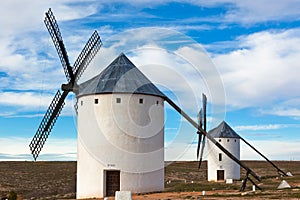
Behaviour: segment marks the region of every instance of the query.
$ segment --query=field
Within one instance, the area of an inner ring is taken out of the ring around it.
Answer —
[[[206,179],[207,174],[205,161],[201,167],[199,171],[197,162],[174,162],[170,163],[166,162],[165,175],[165,191],[160,193],[142,194],[134,194],[133,199],[187,199],[239,199],[242,197],[248,199],[300,199],[300,161],[279,161],[274,163],[286,172],[290,171],[295,176],[291,177],[279,177],[275,169],[269,163],[262,161],[244,161],[249,167],[262,177],[262,183],[256,181],[262,189],[262,191],[251,192],[252,188],[252,184],[248,182],[245,192],[238,192],[241,185],[241,180],[236,181],[232,184],[226,184],[223,182],[207,182]],[[17,193],[19,199],[74,199],[76,186],[76,162],[0,162],[0,197],[6,197],[9,193],[13,191]],[[283,179],[287,181],[292,187],[291,189],[276,190],[278,186]],[[241,177],[245,177],[245,171],[241,169]],[[202,195],[202,191],[205,191],[205,196]]]

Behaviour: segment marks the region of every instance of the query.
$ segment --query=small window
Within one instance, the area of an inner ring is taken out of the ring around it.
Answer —
[[[233,141],[236,142],[236,139]]]
[[[219,153],[219,161],[222,161],[222,153]]]
[[[140,105],[141,104],[143,104],[143,99],[141,97],[139,100]]]
[[[83,106],[83,101],[81,101],[81,106]]]
[[[116,103],[121,103],[121,98],[116,98]]]
[[[98,99],[94,99],[94,103],[97,104],[98,104]]]
[[[156,105],[160,104],[159,103],[159,101],[156,101]]]
[[[219,139],[219,142],[221,142],[221,139]]]
[[[228,142],[231,140],[227,139],[227,143]]]

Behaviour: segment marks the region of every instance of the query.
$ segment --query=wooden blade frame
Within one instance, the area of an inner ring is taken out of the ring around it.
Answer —
[[[203,106],[202,104],[203,110],[203,128],[205,132],[206,130],[207,125],[206,114],[207,102],[207,98],[205,94],[202,94],[202,100]],[[198,168],[200,169],[201,167],[203,156],[205,144],[205,137],[207,136],[203,135],[203,139],[200,153],[200,158]]]
[[[198,136],[198,140],[197,153],[197,160],[198,160],[200,153],[200,149],[202,138],[202,133],[198,131],[197,132]],[[199,123],[200,128],[202,128],[202,110],[201,108],[197,116],[198,120],[198,125]]]
[[[88,65],[94,57],[99,50],[102,45],[102,42],[99,35],[98,35],[97,31],[95,31],[90,38],[83,49],[75,62],[73,72],[75,76],[75,81],[77,82]]]
[[[69,62],[69,61],[66,49],[64,45],[60,31],[56,20],[50,8],[47,13],[46,11],[46,16],[44,22],[46,26],[53,41],[55,47],[59,56],[61,63],[64,69],[65,74],[68,81],[69,82],[74,82],[75,78],[74,77],[72,68]]]
[[[59,90],[58,90],[51,103],[47,111],[42,120],[38,129],[31,142],[29,146],[32,154],[34,158],[34,160],[36,160],[42,148],[52,129],[62,109],[65,104],[64,101],[69,91],[65,91],[61,94]]]
[[[207,123],[206,117],[207,103],[207,98],[205,94],[202,94],[203,109],[203,127],[204,131],[206,131]]]
[[[41,150],[53,127],[64,105],[64,101],[70,91],[77,93],[77,82],[84,71],[90,62],[94,57],[102,45],[100,37],[96,30],[92,35],[85,46],[77,59],[75,63],[75,67],[73,69],[70,65],[66,49],[63,43],[62,37],[57,23],[51,9],[46,12],[46,16],[44,21],[47,28],[53,41],[55,47],[57,51],[67,79],[69,84],[63,84],[62,87],[63,93],[61,94],[59,90],[54,97],[40,125],[29,146],[33,156],[34,160],[36,160]]]

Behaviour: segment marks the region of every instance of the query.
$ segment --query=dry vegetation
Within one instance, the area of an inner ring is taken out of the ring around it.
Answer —
[[[237,191],[241,185],[241,181],[236,181],[232,184],[226,184],[222,182],[207,182],[206,162],[203,163],[199,172],[197,162],[178,162],[166,163],[165,174],[165,192],[152,194],[146,194],[134,195],[133,199],[188,199],[240,199],[243,194],[243,198],[252,199],[300,199],[300,161],[283,161],[275,162],[279,167],[285,171],[291,171],[294,177],[279,177],[275,169],[269,163],[262,161],[244,161],[247,165],[262,177],[262,182],[258,184],[264,191],[251,192],[251,184],[248,182],[247,193],[241,193]],[[76,162],[0,162],[0,197],[6,197],[11,191],[15,191],[18,195],[18,199],[75,199],[76,171]],[[276,188],[284,178],[292,187],[291,189],[277,190]],[[241,170],[241,176],[245,177],[245,171]],[[206,191],[206,195],[202,197],[202,191]]]
[[[11,191],[15,191],[18,195],[20,197],[27,199],[34,197],[38,199],[43,199],[47,198],[51,199],[68,198],[75,198],[76,162],[0,162],[0,191],[1,197],[5,196]]]
[[[173,193],[164,194],[170,196],[167,198],[152,198],[155,199],[220,199],[240,199],[241,197],[251,199],[300,199],[300,161],[275,161],[274,163],[285,172],[292,172],[293,177],[280,177],[275,169],[268,163],[264,161],[244,161],[244,163],[261,176],[262,180],[261,182],[255,181],[262,189],[261,191],[252,192],[252,185],[249,181],[245,192],[237,192],[242,184],[242,180],[236,181],[232,184],[226,184],[223,182],[210,182],[206,181],[207,173],[207,164],[205,161],[203,164],[200,171],[196,170],[198,166],[198,162],[179,162],[171,163],[165,170],[166,174],[165,179],[166,181],[171,180],[171,184],[166,184],[166,192],[171,192]],[[283,179],[287,181],[291,185],[292,189],[277,190],[277,188]],[[245,170],[241,169],[241,178],[243,179],[246,174]],[[202,191],[206,191],[206,196],[202,196]],[[177,196],[172,195],[177,192]],[[254,180],[256,179],[250,177]]]

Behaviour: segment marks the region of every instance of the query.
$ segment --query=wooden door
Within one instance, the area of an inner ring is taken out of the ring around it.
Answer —
[[[224,180],[224,170],[217,170],[217,181]]]
[[[106,196],[115,196],[115,192],[118,191],[120,191],[120,171],[106,171]]]

